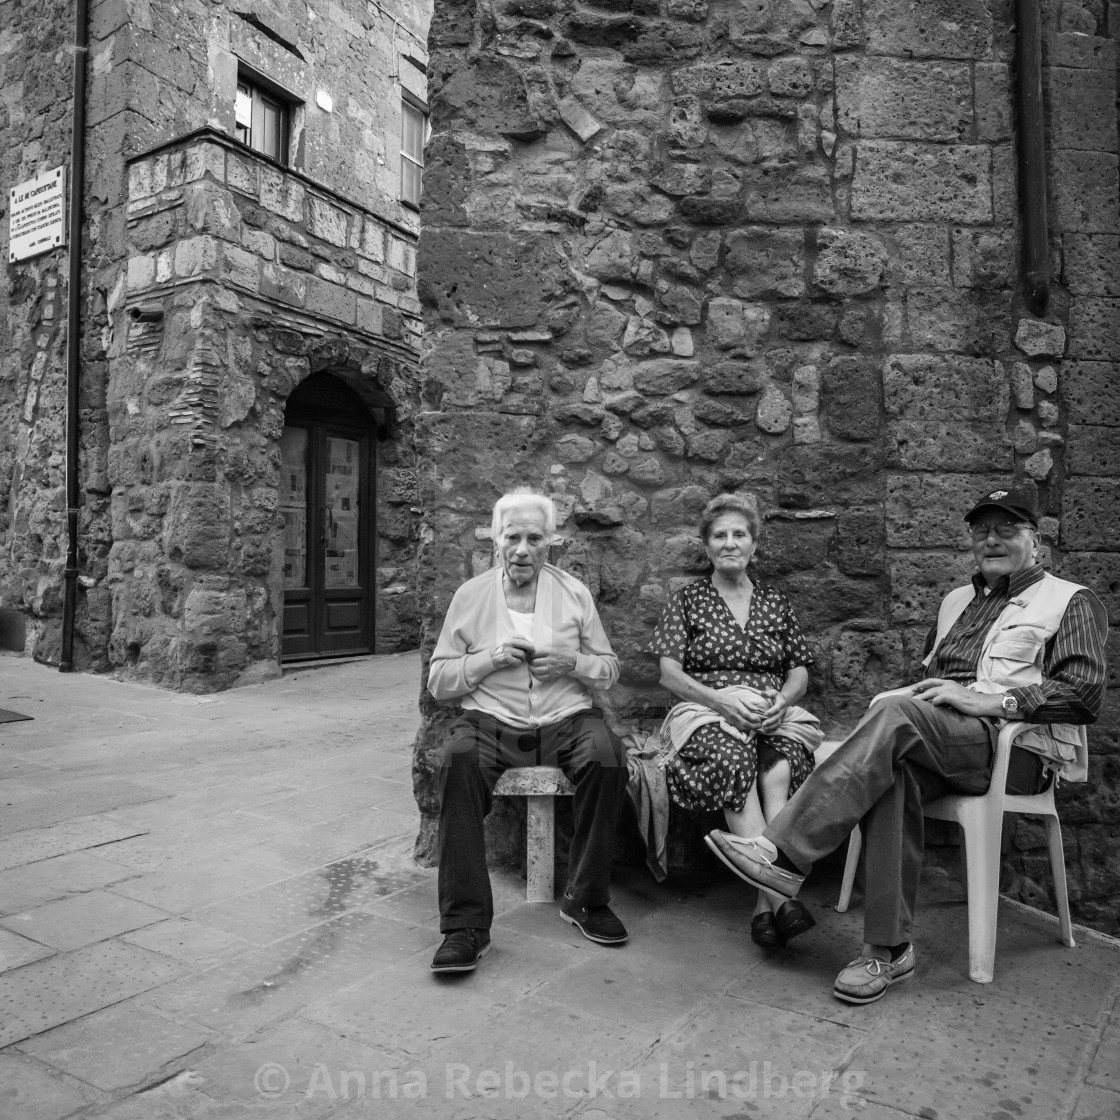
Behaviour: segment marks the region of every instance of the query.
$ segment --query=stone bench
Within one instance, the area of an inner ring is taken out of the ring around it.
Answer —
[[[574,788],[559,768],[543,766],[509,768],[500,777],[494,788],[495,796],[526,797],[526,897],[528,902],[550,902],[554,899],[556,797],[573,795]],[[818,765],[835,751],[842,740],[825,740],[814,754]]]
[[[543,766],[509,768],[500,777],[494,788],[494,795],[526,798],[526,896],[528,902],[552,902],[554,895],[555,857],[555,798],[559,796],[573,796],[573,786],[559,768]]]

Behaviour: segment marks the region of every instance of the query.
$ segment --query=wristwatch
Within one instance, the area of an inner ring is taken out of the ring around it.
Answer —
[[[1003,695],[1001,702],[1001,706],[1005,717],[1010,718],[1014,717],[1019,711],[1019,703],[1017,698],[1009,693]]]

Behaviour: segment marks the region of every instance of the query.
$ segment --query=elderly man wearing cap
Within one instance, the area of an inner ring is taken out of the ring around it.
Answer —
[[[1078,725],[1095,722],[1101,706],[1106,674],[1104,645],[1108,619],[1100,602],[1089,590],[1046,573],[1039,562],[1038,516],[1033,493],[1012,489],[987,492],[966,515],[977,572],[971,583],[948,594],[927,639],[926,679],[876,698],[858,726],[832,756],[821,763],[759,837],[744,839],[716,830],[706,840],[728,867],[780,903],[795,896],[814,862],[836,848],[862,821],[866,857],[864,951],[837,976],[833,995],[852,1004],[870,1003],[913,973],[915,956],[910,939],[923,853],[923,805],[947,793],[982,794],[988,788],[999,719],[1023,720],[1039,725],[1016,740],[1008,772],[1008,792],[1039,793],[1055,772],[1068,780],[1086,780],[1087,750]]]

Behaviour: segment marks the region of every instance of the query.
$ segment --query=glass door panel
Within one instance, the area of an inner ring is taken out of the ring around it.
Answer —
[[[307,586],[307,502],[308,498],[307,469],[309,431],[303,428],[285,427],[281,437],[281,479],[279,503],[283,518],[284,550],[283,577],[285,590]]]
[[[326,475],[323,542],[325,550],[324,561],[325,585],[328,589],[359,587],[360,455],[359,440],[328,436],[326,440]]]

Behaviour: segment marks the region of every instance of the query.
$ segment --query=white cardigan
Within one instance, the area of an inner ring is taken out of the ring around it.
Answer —
[[[508,725],[529,729],[552,724],[592,706],[591,691],[609,689],[619,677],[619,662],[611,648],[588,588],[577,578],[548,563],[539,572],[531,638],[536,649],[559,648],[575,654],[576,666],[570,675],[549,682],[532,678],[527,663],[494,670],[489,654],[495,646],[514,637],[517,633],[506,606],[500,565],[461,584],[452,599],[429,666],[428,690],[436,700],[461,699],[462,708],[487,712]]]

